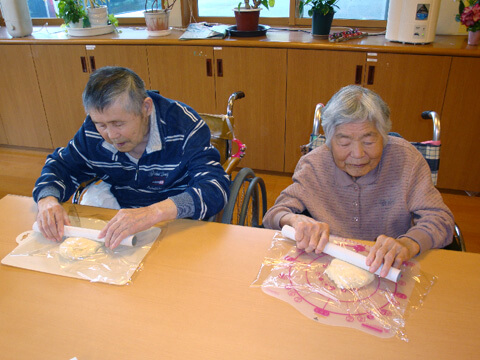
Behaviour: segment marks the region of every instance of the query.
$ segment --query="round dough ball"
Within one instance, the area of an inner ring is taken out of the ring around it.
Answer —
[[[375,276],[374,274],[368,271],[338,259],[333,259],[330,264],[325,271],[329,278],[335,283],[337,287],[344,289],[360,288],[368,285],[374,280]]]
[[[83,259],[92,255],[95,254],[101,245],[99,242],[91,240],[86,238],[78,237],[70,237],[65,239],[59,247],[59,252],[61,256],[67,259],[72,260],[76,260]]]

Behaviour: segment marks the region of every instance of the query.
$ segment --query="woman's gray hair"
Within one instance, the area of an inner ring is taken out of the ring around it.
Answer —
[[[129,100],[124,104],[124,108],[127,112],[142,115],[142,106],[147,95],[144,82],[136,73],[129,69],[122,67],[107,66],[99,69],[92,73],[86,86],[83,93],[83,103],[86,113],[92,110],[102,112],[116,101],[120,97],[124,94],[128,94]]]
[[[322,126],[325,134],[327,147],[330,146],[336,127],[343,124],[359,122],[367,120],[373,123],[377,130],[382,135],[384,147],[388,141],[388,133],[391,129],[390,110],[387,104],[381,98],[378,94],[368,89],[354,85],[349,85],[339,90],[328,102],[321,112]]]

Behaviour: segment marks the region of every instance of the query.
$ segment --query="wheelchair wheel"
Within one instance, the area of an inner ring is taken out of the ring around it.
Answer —
[[[254,172],[248,168],[243,168],[237,174],[231,187],[231,191],[229,201],[223,212],[222,221],[224,223],[257,227],[261,226],[261,222],[266,211],[267,207],[267,203],[265,185],[262,178],[255,176]]]

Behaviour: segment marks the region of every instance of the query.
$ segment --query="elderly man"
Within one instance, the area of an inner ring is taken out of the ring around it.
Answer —
[[[347,86],[335,94],[322,111],[322,126],[325,132],[326,144],[312,151],[300,160],[293,176],[293,184],[284,190],[264,218],[265,227],[278,229],[285,225],[293,226],[296,231],[297,247],[308,252],[322,252],[331,233],[343,237],[375,241],[366,260],[370,271],[374,272],[384,263],[380,276],[386,276],[391,266],[398,267],[405,261],[428,249],[444,247],[452,241],[454,224],[453,215],[444,203],[440,194],[433,185],[428,165],[420,153],[406,140],[388,135],[391,125],[389,108],[379,96],[368,89],[357,86]]]
[[[114,249],[123,238],[148,228],[160,221],[181,218],[205,219],[223,210],[228,198],[230,181],[219,162],[219,153],[210,143],[210,132],[208,127],[195,111],[186,105],[147,91],[141,78],[131,70],[119,67],[106,67],[98,70],[91,75],[83,94],[83,102],[87,116],[82,126],[66,147],[57,149],[49,156],[33,191],[34,198],[38,205],[37,222],[41,231],[48,239],[58,241],[62,240],[64,224],[69,224],[68,216],[60,203],[69,199],[80,183],[95,177],[102,179],[110,196],[114,196],[121,209],[99,234],[105,239],[105,246]]]

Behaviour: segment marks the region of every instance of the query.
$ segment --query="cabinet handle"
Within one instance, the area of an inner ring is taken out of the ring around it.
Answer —
[[[368,86],[369,85],[373,85],[374,81],[375,70],[375,66],[369,66],[367,81]]]
[[[212,70],[212,60],[210,59],[206,59],[206,72],[208,77],[211,77],[213,75]]]
[[[219,77],[223,77],[223,60],[221,59],[217,59],[217,76]]]
[[[355,80],[355,84],[359,85],[360,83],[361,85],[362,80],[363,66],[361,65],[357,65],[356,68]]]
[[[92,72],[96,70],[96,68],[94,56],[90,56],[90,60],[91,70]]]
[[[83,55],[81,58],[82,70],[84,73],[88,72],[87,66],[86,59]]]

